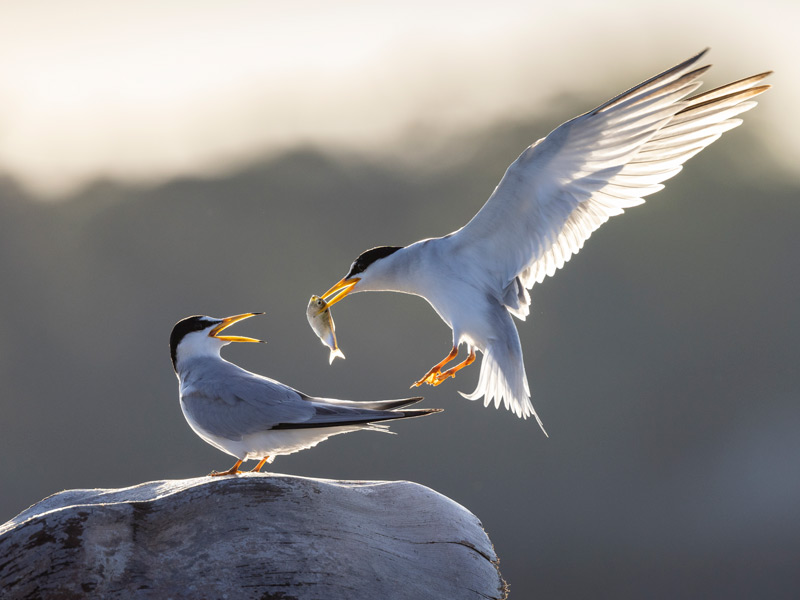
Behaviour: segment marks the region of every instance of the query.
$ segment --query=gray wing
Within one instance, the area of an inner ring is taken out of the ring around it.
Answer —
[[[469,223],[453,235],[461,240],[459,249],[485,268],[481,270],[491,289],[503,290],[504,302],[516,316],[523,318],[528,314],[528,289],[563,266],[583,245],[592,232],[611,217],[644,202],[643,198],[663,188],[662,182],[680,172],[682,164],[742,121],[735,116],[756,106],[752,98],[770,87],[759,83],[770,73],[760,74],[687,99],[700,84],[698,77],[710,67],[693,68],[705,51],[622,94],[587,113],[565,123],[527,149],[511,165],[487,202]]]
[[[196,423],[211,434],[233,440],[239,440],[247,434],[268,430],[281,423],[306,421],[314,416],[316,410],[301,393],[276,381],[242,370],[235,372],[227,371],[224,377],[212,377],[206,372],[204,377],[181,390],[181,398],[185,409]]]
[[[347,401],[309,398],[308,403],[314,407],[314,414],[308,419],[301,422],[291,422],[278,424],[273,429],[294,429],[320,427],[337,427],[351,425],[365,425],[374,422],[422,416],[442,411],[440,409],[377,410],[359,407],[357,401]],[[411,399],[387,401],[367,402],[361,403],[365,405],[378,405],[383,403],[390,405],[400,402],[402,407],[415,403],[422,398],[415,398]]]
[[[266,430],[347,425],[430,414],[438,409],[396,411],[392,410],[419,402],[422,397],[368,402],[317,398],[311,397],[279,382],[250,372],[229,363],[208,363],[195,371],[202,373],[200,378],[181,388],[181,399],[191,419],[210,434],[237,441],[248,434]]]

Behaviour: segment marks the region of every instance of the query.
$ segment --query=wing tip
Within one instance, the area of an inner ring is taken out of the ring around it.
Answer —
[[[413,405],[418,403],[423,400],[424,400],[424,396],[418,396],[414,397],[404,398],[388,401],[382,401],[387,406],[382,410],[397,411],[401,411],[405,408]]]
[[[398,416],[395,418],[413,418],[425,416],[438,413],[444,412],[444,409],[440,408],[428,408],[424,409],[399,410],[393,411]]]
[[[651,89],[654,84],[672,81],[674,76],[685,77],[686,75],[680,76],[681,72],[685,71],[701,59],[711,48],[707,47],[689,58],[665,70],[618,95],[599,106],[590,112],[590,114],[596,114],[609,109],[621,102],[632,97],[634,93],[640,90]],[[712,66],[710,64],[695,70],[687,75],[694,74],[693,78],[698,77]]]

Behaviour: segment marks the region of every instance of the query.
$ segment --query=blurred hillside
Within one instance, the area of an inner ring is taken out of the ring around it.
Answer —
[[[604,225],[559,275],[534,289],[531,317],[519,326],[535,405],[552,438],[546,440],[534,423],[468,402],[455,393],[475,388],[477,367],[437,388],[424,388],[425,406],[445,407],[443,416],[394,425],[395,437],[366,433],[334,439],[317,449],[275,461],[272,470],[317,477],[414,480],[449,495],[480,517],[494,542],[514,598],[792,597],[800,587],[800,525],[798,340],[800,187],[774,170],[746,124],[700,155],[644,205]],[[126,486],[153,479],[191,477],[229,466],[230,459],[196,438],[182,418],[166,343],[173,323],[190,313],[223,316],[252,310],[268,313],[238,326],[236,333],[267,339],[268,345],[226,348],[224,357],[312,394],[365,400],[413,395],[407,388],[449,349],[450,331],[421,299],[393,294],[359,294],[336,306],[337,333],[347,360],[328,367],[328,354],[305,323],[307,298],[337,282],[360,251],[379,244],[404,244],[457,229],[478,210],[517,153],[560,120],[545,123],[507,123],[472,132],[433,148],[411,133],[404,146],[413,155],[397,162],[362,156],[331,156],[308,148],[268,159],[216,179],[184,179],[148,189],[100,181],[71,200],[55,204],[34,203],[10,180],[0,182],[0,277],[2,281],[0,467],[0,522],[49,494],[65,488]]]

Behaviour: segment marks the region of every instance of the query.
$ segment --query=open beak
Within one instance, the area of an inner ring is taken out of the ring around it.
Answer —
[[[210,336],[220,340],[231,342],[242,342],[265,343],[261,340],[239,336],[223,336],[218,334],[231,325],[239,321],[255,316],[265,314],[262,312],[258,312],[256,313],[246,313],[225,318],[221,323],[211,330]]]
[[[354,278],[344,278],[337,283],[325,293],[320,296],[324,299],[329,296],[334,295],[331,299],[326,301],[329,308],[331,306],[342,299],[349,294],[360,280],[359,276]]]

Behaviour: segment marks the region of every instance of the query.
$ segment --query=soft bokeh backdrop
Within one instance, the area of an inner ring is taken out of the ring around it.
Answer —
[[[419,298],[389,294],[357,294],[334,309],[345,360],[328,367],[327,354],[304,321],[307,299],[338,281],[358,252],[377,244],[404,244],[457,229],[476,212],[519,151],[562,121],[710,45],[710,86],[774,67],[774,86],[743,124],[696,158],[645,205],[607,223],[558,276],[533,289],[532,314],[520,328],[534,403],[552,436],[546,440],[534,423],[462,399],[455,391],[474,389],[477,367],[437,388],[425,388],[426,405],[446,408],[444,414],[394,425],[395,437],[364,432],[332,439],[316,449],[275,461],[272,470],[316,477],[416,480],[451,497],[479,515],[495,545],[514,598],[790,598],[800,591],[800,477],[800,375],[798,371],[800,204],[797,43],[795,3],[672,3],[659,9],[621,0],[613,3],[405,3],[403,9],[370,3],[138,2],[2,3],[0,25],[0,179],[0,372],[4,391],[0,399],[0,521],[63,488],[126,486],[153,479],[191,477],[230,466],[230,459],[196,438],[181,416],[166,343],[174,321],[191,314],[227,315],[252,310],[268,314],[237,326],[237,332],[269,340],[267,346],[228,347],[225,357],[313,394],[359,399],[398,397],[449,349],[450,331]]]

